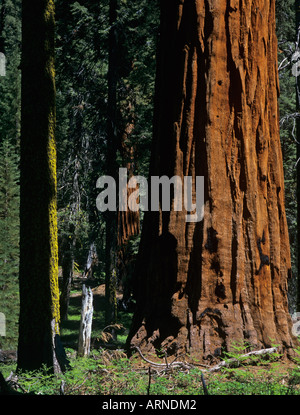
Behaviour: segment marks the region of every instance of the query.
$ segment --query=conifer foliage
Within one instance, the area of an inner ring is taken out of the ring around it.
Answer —
[[[18,328],[18,308],[19,302],[18,277],[19,255],[19,141],[20,119],[20,56],[21,24],[20,20],[21,8],[21,1],[1,0],[0,5],[0,51],[5,57],[5,76],[0,76],[0,196],[0,311],[6,315],[6,336],[0,339],[0,348],[7,349],[12,349],[16,347]]]

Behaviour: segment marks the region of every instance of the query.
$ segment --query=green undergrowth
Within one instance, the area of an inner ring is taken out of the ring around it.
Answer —
[[[89,357],[77,358],[74,349],[66,349],[71,368],[63,374],[51,375],[45,370],[20,374],[16,380],[16,388],[24,393],[32,393],[42,395],[175,395],[204,395],[200,368],[196,367],[187,371],[179,368],[170,368],[166,371],[152,369],[149,376],[149,367],[137,354],[129,360],[123,350],[92,350]],[[300,395],[300,356],[298,351],[294,363],[286,366],[280,357],[271,359],[262,359],[250,364],[245,364],[232,368],[223,368],[216,373],[202,372],[209,395]],[[6,378],[15,369],[15,365],[1,365],[0,370]]]
[[[204,391],[201,374],[203,374],[209,395],[300,395],[300,348],[296,349],[294,361],[287,363],[279,353],[274,353],[264,356],[243,357],[250,351],[249,345],[244,345],[233,344],[230,352],[224,353],[222,359],[229,363],[234,359],[235,364],[212,373],[197,364],[190,370],[170,367],[166,370],[153,366],[149,373],[149,364],[140,357],[138,353],[129,359],[124,351],[125,343],[132,318],[132,314],[119,311],[118,318],[117,339],[113,341],[107,335],[110,330],[105,330],[104,307],[104,298],[100,295],[94,295],[94,307],[91,350],[89,357],[78,358],[76,354],[80,321],[81,299],[80,290],[73,291],[70,301],[68,320],[63,322],[61,326],[61,338],[70,362],[70,369],[63,374],[51,375],[45,369],[35,372],[18,374],[13,385],[18,390],[24,393],[32,393],[42,395],[191,395],[203,395]],[[15,373],[16,367],[15,363],[0,364],[0,370],[6,379],[11,373]],[[164,353],[158,354],[161,359],[161,363],[165,363]]]

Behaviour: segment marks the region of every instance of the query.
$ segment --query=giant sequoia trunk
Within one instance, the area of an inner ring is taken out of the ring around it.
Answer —
[[[163,0],[161,4],[161,35],[158,58],[157,91],[154,142],[150,173],[159,176],[204,176],[205,186],[204,220],[190,224],[185,221],[185,211],[149,212],[145,217],[136,276],[136,291],[137,307],[128,341],[129,346],[138,345],[143,351],[153,351],[162,346],[168,353],[187,352],[206,358],[219,354],[222,349],[229,350],[234,341],[251,343],[255,348],[267,347],[274,343],[288,349],[294,346],[287,302],[287,282],[291,272],[288,232],[285,214],[283,168],[279,134],[277,97],[279,92],[277,68],[277,43],[275,33],[275,0],[180,0]]]
[[[20,309],[18,359],[18,368],[24,370],[40,369],[42,365],[59,370],[59,366],[55,352],[59,338],[59,315],[58,260],[56,202],[56,158],[55,127],[55,80],[54,57],[54,0],[22,0],[22,109],[21,132],[20,214]]]

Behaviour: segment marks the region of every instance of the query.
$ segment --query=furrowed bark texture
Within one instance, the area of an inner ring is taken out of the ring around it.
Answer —
[[[130,204],[130,198],[133,193],[138,190],[138,185],[133,188],[126,186],[122,189],[124,200],[128,200],[129,205],[127,211],[122,211],[118,210],[118,276],[119,282],[122,287],[123,295],[123,303],[126,304],[131,295],[131,274],[132,264],[134,261],[134,256],[130,247],[130,239],[140,234],[140,217],[139,210],[135,211],[133,207]],[[126,167],[129,181],[134,175],[134,147],[126,141],[134,129],[134,123],[132,122],[127,124],[121,140],[121,154]]]
[[[126,211],[122,211],[118,210],[118,246],[122,248],[129,241],[131,237],[138,235],[140,232],[140,218],[139,211],[134,211],[130,205]],[[133,122],[132,124],[128,124],[122,137],[121,142],[121,153],[125,162],[125,166],[127,170],[128,180],[134,175],[134,150],[133,146],[127,143],[127,138],[131,133],[134,127]],[[129,200],[131,194],[139,188],[136,186],[135,188],[131,188],[127,187],[123,189],[124,194],[123,196],[124,200]]]
[[[219,354],[222,348],[229,350],[233,342],[248,342],[258,348],[270,347],[274,343],[288,349],[293,346],[287,300],[287,281],[291,272],[288,232],[285,214],[283,168],[279,134],[278,105],[279,83],[277,69],[277,42],[275,32],[275,0],[169,0],[161,2],[161,36],[159,49],[154,144],[151,165],[151,174],[173,176],[205,176],[205,195],[204,218],[201,222],[189,223],[185,221],[185,212],[149,212],[145,217],[136,281],[137,308],[128,342],[129,346],[138,345],[144,352],[163,347],[170,353],[181,351],[196,354],[205,359]]]
[[[59,318],[58,259],[56,201],[56,154],[55,131],[55,79],[54,56],[54,2],[50,0],[24,0],[22,4],[22,113],[21,136],[20,211],[20,312],[19,325],[18,368],[24,370],[37,370],[43,365],[59,370],[54,348],[54,341],[59,333]]]

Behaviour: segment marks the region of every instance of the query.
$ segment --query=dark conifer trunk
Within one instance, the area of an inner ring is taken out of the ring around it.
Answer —
[[[22,99],[21,144],[20,211],[20,307],[18,357],[18,368],[22,370],[35,370],[44,365],[55,370],[60,370],[54,349],[58,343],[59,329],[58,251],[57,240],[56,191],[55,99],[54,35],[54,0],[24,0],[22,6]]]
[[[62,261],[61,265],[62,271],[62,279],[60,299],[60,318],[62,322],[68,320],[68,314],[71,288],[73,279],[74,267],[74,250],[76,241],[75,232],[75,226],[71,224],[69,228],[69,234],[65,235],[63,239],[61,248],[62,252]]]
[[[117,66],[118,62],[117,41],[117,12],[118,0],[110,0],[109,15],[110,28],[109,37],[109,57],[108,80],[108,109],[107,132],[107,143],[106,166],[107,174],[115,179],[118,185],[117,176],[118,172],[117,167],[117,103],[117,91],[118,77]],[[106,325],[113,324],[116,322],[117,304],[116,298],[117,280],[117,213],[109,210],[106,214],[106,277],[105,281],[106,315]]]
[[[297,287],[297,302],[296,304],[297,312],[300,312],[300,161],[299,163],[300,155],[300,144],[298,144],[300,141],[300,119],[298,116],[296,120],[297,142],[297,158],[298,162],[297,167],[297,258],[298,264]],[[300,5],[298,1],[295,1],[296,15],[296,32],[297,30],[296,36],[298,39],[300,28]],[[296,109],[299,114],[300,108],[300,78],[299,75],[296,79]]]
[[[137,309],[128,341],[128,347],[137,345],[144,351],[153,351],[162,347],[169,353],[188,352],[202,359],[209,359],[225,350],[230,350],[234,341],[250,343],[255,348],[268,347],[275,343],[288,351],[294,343],[287,303],[287,281],[291,273],[288,231],[285,214],[283,167],[279,135],[278,108],[277,99],[279,91],[277,60],[277,42],[275,32],[275,0],[238,1],[184,0],[177,2],[166,0],[161,2],[161,33],[158,61],[156,111],[153,152],[150,172],[152,176],[204,176],[205,187],[204,220],[189,224],[185,220],[186,212],[150,212],[145,215],[136,280]]]

